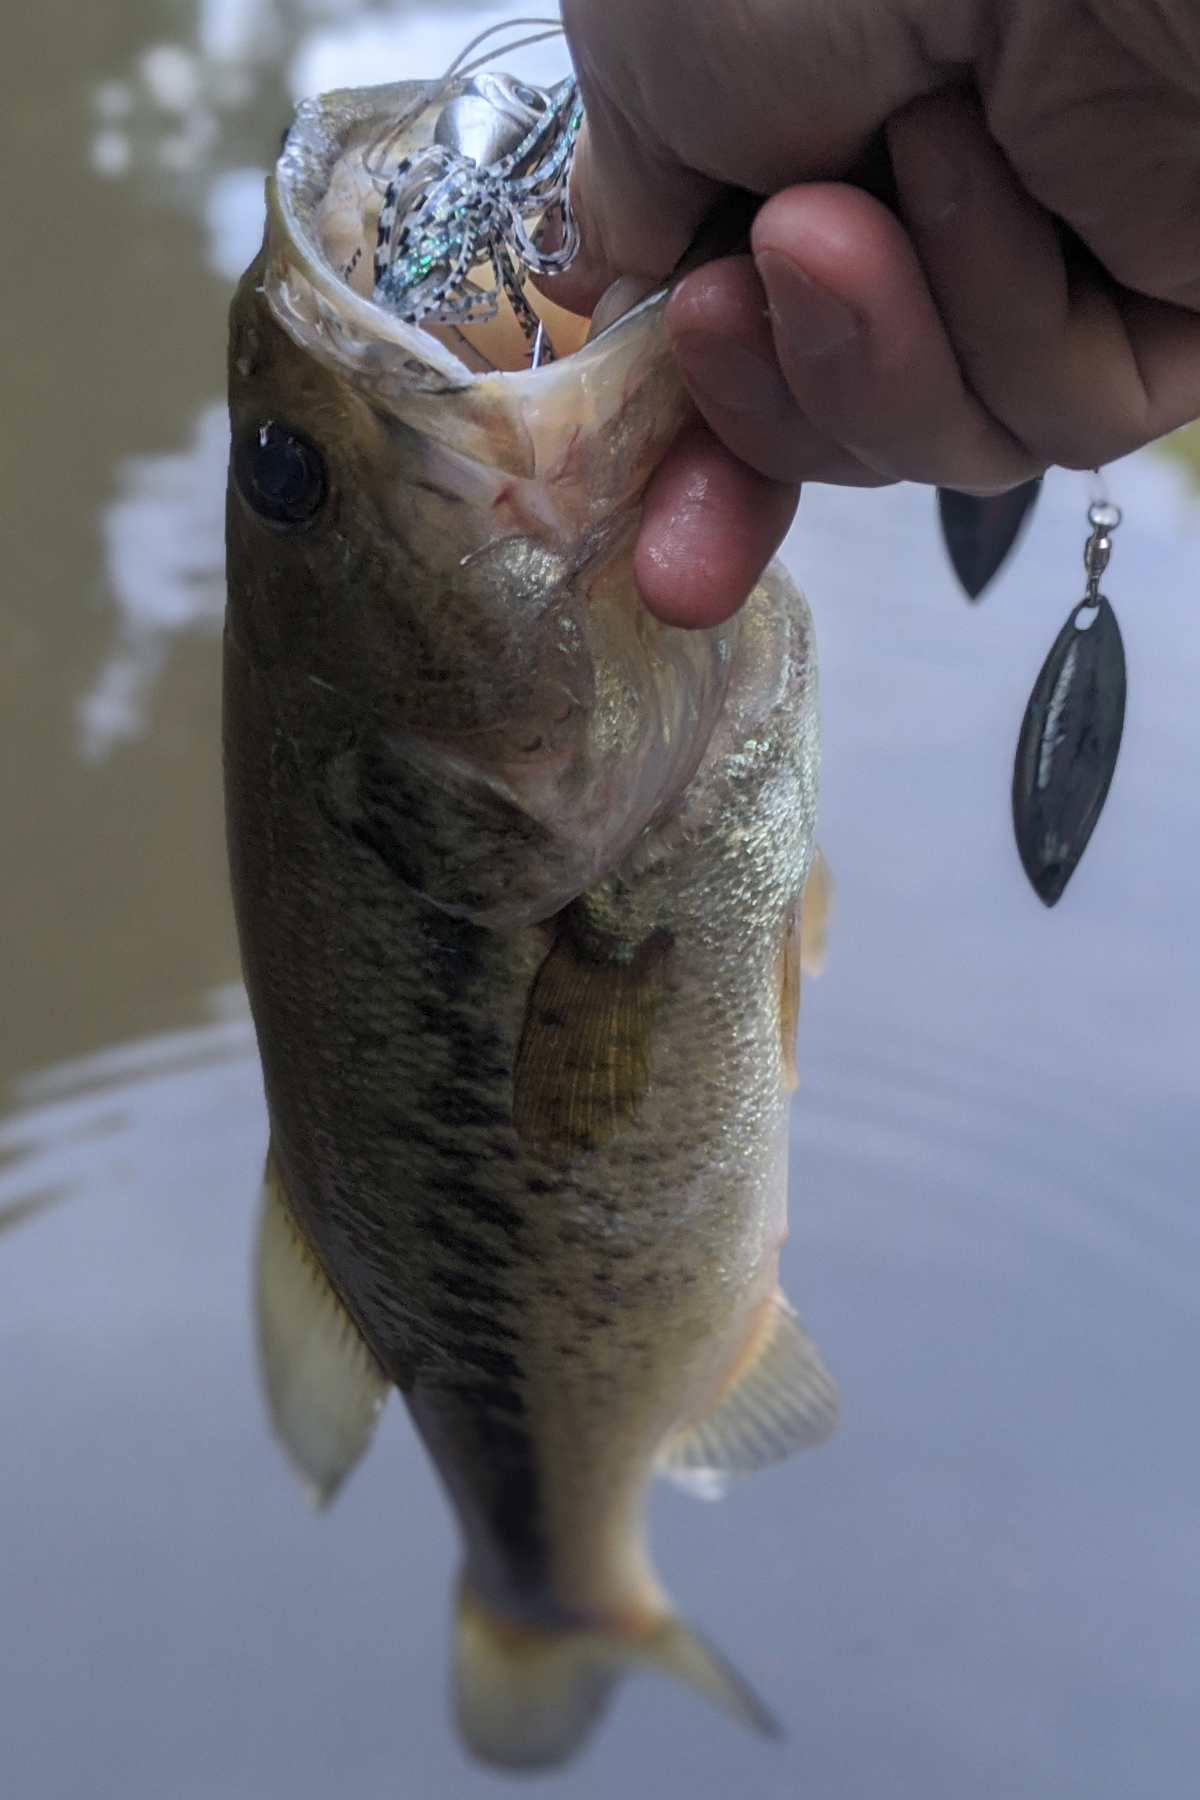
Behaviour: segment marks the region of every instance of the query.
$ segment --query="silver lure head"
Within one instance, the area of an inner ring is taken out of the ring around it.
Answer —
[[[512,153],[550,105],[550,95],[504,72],[484,72],[473,77],[441,110],[434,133],[434,142],[457,152],[479,167],[487,167]]]
[[[373,260],[375,301],[409,320],[459,325],[495,318],[504,294],[528,339],[538,336],[538,316],[523,288],[527,272],[558,274],[573,261],[579,241],[569,202],[571,163],[583,115],[576,82],[569,77],[547,93],[500,73],[459,82],[456,92],[433,102],[438,112],[431,144],[400,160],[385,187]],[[402,136],[399,124],[387,127],[373,156],[381,185],[389,154]],[[558,245],[548,251],[530,233],[553,216],[559,220]],[[479,272],[489,266],[490,284]]]

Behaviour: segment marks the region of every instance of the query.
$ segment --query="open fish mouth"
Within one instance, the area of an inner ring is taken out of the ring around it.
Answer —
[[[666,293],[628,284],[590,320],[560,308],[528,279],[566,269],[578,243],[567,196],[571,157],[582,114],[573,78],[543,90],[468,62],[439,80],[333,92],[301,104],[269,186],[266,294],[275,317],[304,348],[427,435],[514,474],[555,476],[563,412],[574,413],[578,437],[626,411],[639,388],[652,384],[659,428],[645,450],[655,461],[688,412],[659,324]],[[553,377],[566,358],[573,365],[564,382]]]

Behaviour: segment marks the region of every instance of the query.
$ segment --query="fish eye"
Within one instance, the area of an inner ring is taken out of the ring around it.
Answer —
[[[522,84],[516,84],[512,90],[515,98],[522,104],[535,111],[544,111],[546,102],[543,95],[531,88]]]
[[[235,446],[233,461],[234,476],[242,496],[254,512],[271,523],[284,526],[305,524],[317,513],[325,498],[328,486],[324,461],[317,449],[304,438],[270,420],[246,433]]]

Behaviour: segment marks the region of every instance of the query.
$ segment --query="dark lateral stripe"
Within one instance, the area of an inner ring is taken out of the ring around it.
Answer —
[[[452,1210],[468,1221],[493,1227],[517,1245],[523,1241],[525,1230],[525,1221],[518,1209],[498,1196],[461,1181],[448,1180],[435,1175],[429,1183],[431,1194],[436,1193],[439,1213],[442,1207]]]
[[[501,1378],[490,1376],[485,1370],[478,1379],[456,1372],[444,1378],[443,1385],[446,1391],[454,1394],[471,1409],[473,1430],[493,1444],[500,1424],[493,1415],[502,1414],[510,1418],[523,1418],[527,1416],[527,1407],[520,1392]],[[532,1457],[532,1446],[522,1433],[520,1440]]]
[[[520,1333],[488,1313],[475,1311],[456,1306],[439,1305],[432,1315],[440,1325],[463,1341],[474,1344],[484,1340],[519,1342]],[[514,1366],[514,1374],[521,1372]]]
[[[435,1265],[430,1269],[428,1278],[430,1282],[463,1303],[471,1303],[478,1306],[492,1307],[513,1306],[515,1302],[512,1297],[496,1284],[482,1279],[461,1269],[443,1267]]]
[[[472,1503],[514,1590],[533,1594],[547,1584],[549,1560],[536,1448],[525,1423],[527,1406],[515,1382],[440,1362],[437,1371],[409,1397],[419,1423],[432,1426],[434,1442],[453,1445],[453,1462],[472,1493]]]
[[[508,1111],[485,1100],[477,1090],[469,1091],[458,1089],[448,1096],[449,1104],[447,1108],[456,1129],[470,1128],[493,1129],[508,1127],[511,1123]]]
[[[456,1343],[443,1346],[457,1365],[481,1372],[495,1382],[515,1382],[521,1379],[522,1372],[520,1364],[510,1352],[485,1345],[474,1339],[460,1338]],[[520,1404],[516,1408],[506,1399],[505,1410],[525,1412],[524,1398],[513,1388],[506,1391]]]
[[[492,1242],[463,1229],[442,1211],[426,1207],[414,1220],[415,1227],[427,1240],[432,1248],[458,1258],[468,1269],[502,1270],[516,1266],[516,1258],[495,1246]]]

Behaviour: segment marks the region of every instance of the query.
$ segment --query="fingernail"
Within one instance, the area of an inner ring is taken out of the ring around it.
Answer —
[[[773,364],[739,344],[714,334],[699,332],[685,332],[673,340],[673,347],[685,378],[696,399],[736,413],[772,417],[782,412],[789,402],[789,392],[780,372]]]
[[[791,354],[801,359],[817,359],[861,334],[859,318],[846,304],[810,279],[795,261],[780,252],[765,250],[756,257],[756,265],[767,292],[771,319],[778,339]]]

